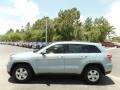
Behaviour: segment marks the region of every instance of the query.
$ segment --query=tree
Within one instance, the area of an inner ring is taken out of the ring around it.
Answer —
[[[29,21],[26,25],[26,30],[30,30],[30,23]]]
[[[11,27],[10,31],[9,29],[6,34],[11,33],[15,32],[14,31]]]
[[[74,24],[74,33],[73,31],[74,40],[83,40],[81,41],[85,40],[84,32],[81,22],[76,22],[78,23]]]
[[[22,39],[25,41],[31,41],[32,33],[32,32],[27,30],[23,35],[24,38]]]
[[[114,33],[114,27],[103,17],[97,18],[96,17],[94,21],[91,17],[86,18],[85,22],[83,24],[80,20],[80,11],[75,8],[70,8],[72,9],[60,10],[59,14],[58,12],[58,17],[52,19],[48,17],[44,17],[35,21],[36,22],[32,25],[28,22],[25,27],[24,29],[23,26],[21,30],[17,29],[15,32],[13,29],[11,29],[5,34],[1,36],[0,37],[0,41],[20,41],[18,40],[27,41],[43,41],[44,43],[45,39],[46,23],[46,19],[47,21],[47,26],[48,38],[48,42],[57,41],[61,41],[61,40],[65,41],[76,40],[83,41],[83,40],[87,41],[96,42],[103,42],[107,37],[111,37]]]
[[[88,37],[89,41],[94,42],[99,42],[99,38],[101,34],[100,31],[93,27],[91,30],[91,32],[90,30],[88,34],[89,36]]]
[[[54,22],[56,23],[54,23],[55,25],[54,24],[55,32],[55,36],[58,36],[57,38],[59,39],[57,40],[74,40],[74,33],[73,35],[74,31],[74,28],[75,30],[74,26],[78,21],[80,17],[80,12],[75,8],[71,8],[73,9],[63,10],[65,11],[61,10],[58,14],[58,18],[56,18]]]
[[[112,41],[116,42],[120,42],[120,36],[116,36],[112,38]]]
[[[103,17],[99,17],[101,18],[96,18],[94,22],[94,26],[96,29],[96,30],[100,31],[101,35],[100,33],[99,40],[101,42],[103,42],[110,33],[113,32],[114,28],[111,24],[110,26],[110,23]]]
[[[16,33],[19,33],[21,31],[18,29],[16,29]]]
[[[90,41],[91,41],[91,37],[90,37],[92,33],[92,31],[95,32],[91,29],[93,29],[93,23],[92,18],[88,17],[88,19],[87,17],[83,26],[84,32],[85,30],[84,37],[85,35],[85,40]]]
[[[54,26],[53,26],[54,24],[53,24],[53,20],[48,17],[43,17],[43,18],[36,21],[35,24],[33,24],[33,26],[32,26],[31,30],[34,32],[34,30],[39,30],[41,34],[42,33],[41,39],[42,38],[42,41],[45,41],[46,21],[47,20],[47,32],[48,32],[48,41],[52,41],[52,38],[53,38],[53,30],[54,30]],[[44,39],[44,40],[43,39]]]

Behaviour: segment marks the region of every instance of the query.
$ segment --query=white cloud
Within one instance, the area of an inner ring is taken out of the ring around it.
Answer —
[[[11,0],[9,1],[13,4],[12,5],[11,7],[0,7],[0,27],[1,31],[0,29],[0,34],[2,34],[6,32],[6,30],[9,30],[11,28],[19,28],[24,25],[28,22],[33,23],[37,18],[38,20],[39,14],[39,9],[36,3],[35,3],[31,0]]]
[[[120,1],[119,0],[115,0],[117,1],[113,3],[112,4],[110,8],[110,10],[105,16],[108,20],[116,29],[115,30],[117,35],[120,35]]]
[[[16,28],[21,28],[20,23],[17,22],[13,20],[7,20],[3,19],[5,20],[1,19],[0,20],[0,34],[2,34],[7,33],[5,32],[11,28],[18,29]]]

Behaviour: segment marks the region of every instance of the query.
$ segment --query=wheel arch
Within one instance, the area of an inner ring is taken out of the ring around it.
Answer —
[[[12,75],[13,69],[18,65],[26,65],[31,69],[33,74],[35,74],[35,72],[31,64],[27,62],[17,62],[13,64],[10,71],[10,75]]]
[[[93,67],[97,67],[101,69],[99,70],[101,70],[103,75],[105,75],[105,70],[102,64],[98,63],[88,63],[88,65],[87,63],[83,69],[81,74],[83,74],[86,68],[91,67],[92,66]]]

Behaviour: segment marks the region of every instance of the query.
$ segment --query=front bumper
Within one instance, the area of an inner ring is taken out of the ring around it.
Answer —
[[[8,62],[7,67],[7,71],[9,75],[11,74],[11,70],[13,62],[12,64],[12,62]]]
[[[112,71],[108,71],[104,74],[107,75],[105,74],[110,74],[111,72]]]

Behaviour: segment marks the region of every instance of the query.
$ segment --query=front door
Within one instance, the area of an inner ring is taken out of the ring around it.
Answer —
[[[37,66],[38,64],[38,69],[39,73],[64,73],[64,64],[63,53],[64,55],[63,45],[56,45],[52,46],[50,48],[46,49],[46,54],[41,54],[38,61]]]

